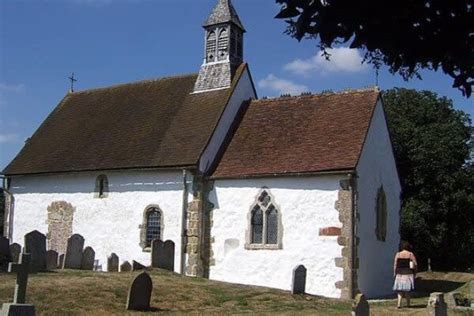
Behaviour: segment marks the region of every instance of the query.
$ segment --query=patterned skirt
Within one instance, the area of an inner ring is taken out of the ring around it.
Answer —
[[[414,285],[414,275],[412,274],[396,274],[395,281],[394,280],[393,290],[399,292],[410,292],[410,291],[414,290],[415,286]]]

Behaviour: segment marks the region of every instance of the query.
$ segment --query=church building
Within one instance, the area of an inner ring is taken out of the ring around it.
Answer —
[[[399,233],[400,186],[381,96],[377,88],[273,98],[258,99],[248,64],[244,60],[244,38],[246,31],[230,0],[220,0],[204,24],[205,40],[205,57],[199,72],[68,93],[25,144],[22,150],[3,171],[6,196],[5,235],[12,241],[23,245],[23,235],[35,229],[47,236],[47,248],[65,253],[68,236],[80,233],[96,253],[97,262],[105,269],[108,254],[116,253],[120,259],[150,264],[150,244],[153,239],[172,240],[175,245],[174,269],[176,273],[222,281],[291,290],[294,268],[302,264],[306,269],[306,293],[338,298],[350,298],[360,290],[369,297],[391,294],[392,258],[398,249]]]

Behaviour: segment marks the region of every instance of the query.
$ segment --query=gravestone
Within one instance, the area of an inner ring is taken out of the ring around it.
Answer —
[[[147,269],[145,268],[147,267],[138,262],[134,260],[132,262],[132,271],[135,271]]]
[[[356,295],[352,305],[352,316],[369,316],[370,314],[370,307],[368,303],[368,302],[363,294],[360,293]]]
[[[168,240],[164,242],[158,239],[153,239],[151,246],[152,267],[164,269],[171,271],[174,271],[175,248],[175,244],[172,240]]]
[[[128,272],[132,270],[132,268],[131,264],[127,261],[126,261],[120,265],[120,272]]]
[[[118,272],[119,264],[119,260],[118,256],[114,253],[113,253],[108,257],[107,262],[107,271],[110,272]]]
[[[47,260],[47,270],[53,270],[58,268],[58,254],[56,251],[52,250],[48,250],[46,254]]]
[[[93,270],[94,268],[95,251],[90,247],[86,247],[83,252],[82,256],[81,269],[84,270]]]
[[[6,303],[2,305],[1,315],[8,315],[35,316],[35,310],[34,306],[26,303],[26,294],[28,277],[28,273],[30,270],[31,259],[31,255],[23,253],[20,258],[19,263],[10,263],[9,265],[8,272],[16,272],[17,276],[14,294],[14,299],[13,303]]]
[[[83,250],[84,243],[84,239],[80,234],[75,234],[68,238],[66,254],[65,253],[63,268],[66,269],[81,269]]]
[[[146,272],[142,272],[134,278],[128,292],[126,307],[127,310],[144,311],[150,310],[150,303],[152,288],[152,281],[150,277]]]
[[[24,247],[23,252],[31,255],[30,270],[31,272],[46,271],[46,236],[37,230],[36,230],[29,233],[24,236]]]
[[[299,265],[293,270],[292,287],[292,294],[305,294],[306,274],[307,271],[304,265]]]
[[[444,300],[444,294],[441,292],[435,292],[431,293],[428,301],[427,310],[429,316],[447,316],[447,306]]]
[[[21,251],[21,247],[18,243],[14,243],[10,245],[10,256],[11,262],[16,263],[18,263],[20,258]]]
[[[0,236],[0,271],[7,271],[8,267],[8,263],[9,263],[11,259],[10,256],[9,239],[2,236]]]
[[[58,258],[58,268],[62,269],[64,264],[64,259],[65,255],[64,254],[60,254]]]

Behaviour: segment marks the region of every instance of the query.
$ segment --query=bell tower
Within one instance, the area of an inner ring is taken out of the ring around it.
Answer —
[[[245,30],[230,0],[220,0],[203,26],[205,33],[205,58],[200,70],[198,78],[195,84],[194,93],[230,87],[235,71],[239,65],[243,62],[243,38]]]

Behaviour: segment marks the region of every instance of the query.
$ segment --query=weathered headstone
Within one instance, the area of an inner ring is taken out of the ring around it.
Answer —
[[[1,236],[0,237],[0,271],[7,271],[8,267],[8,263],[9,263],[11,259],[10,256],[9,239],[5,237]]]
[[[138,262],[134,260],[132,262],[132,271],[135,271],[147,269],[145,268],[147,267]]]
[[[171,271],[174,271],[175,245],[172,240],[168,240],[164,242],[158,239],[152,240],[151,247],[152,267],[164,269]]]
[[[152,281],[150,277],[146,272],[142,272],[134,278],[128,292],[126,308],[127,310],[144,311],[150,310],[150,303],[152,288]]]
[[[70,236],[67,242],[67,249],[64,260],[63,269],[81,269],[83,250],[84,243],[84,239],[80,234],[75,234]]]
[[[110,272],[118,272],[119,264],[119,260],[118,256],[114,253],[112,253],[107,259],[107,271]]]
[[[46,271],[46,236],[37,230],[36,230],[29,233],[24,236],[24,247],[23,252],[31,255],[30,271],[34,272],[41,271]]]
[[[18,263],[20,258],[21,252],[21,247],[18,243],[14,243],[10,245],[10,256],[11,262],[16,263]]]
[[[9,265],[8,272],[17,272],[17,278],[16,282],[14,295],[14,299],[13,303],[6,303],[2,305],[1,315],[9,315],[35,316],[35,310],[34,306],[26,303],[26,294],[28,277],[28,273],[30,269],[31,259],[31,255],[23,253],[20,258],[20,263],[10,263]]]
[[[60,254],[58,258],[58,268],[62,269],[64,265],[64,259],[65,255],[64,254]]]
[[[47,260],[47,270],[53,270],[58,268],[58,254],[56,251],[52,250],[48,250],[46,254]]]
[[[304,265],[299,265],[293,270],[292,289],[292,294],[304,294],[305,292],[306,276],[307,271]]]
[[[429,316],[447,316],[447,306],[444,300],[444,294],[441,292],[435,292],[431,293],[428,301],[427,310]]]
[[[95,251],[90,247],[86,247],[83,252],[81,265],[81,269],[86,270],[93,270],[94,268]]]
[[[352,316],[369,316],[370,314],[370,307],[368,303],[368,302],[363,294],[360,293],[356,295],[352,305]]]
[[[132,268],[131,264],[127,261],[123,262],[120,266],[120,272],[128,272],[132,270]]]

